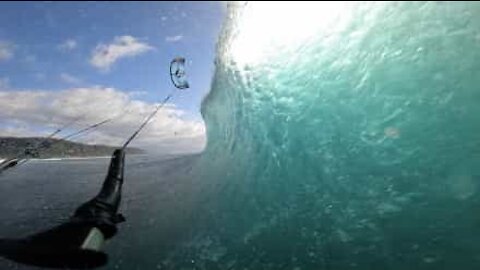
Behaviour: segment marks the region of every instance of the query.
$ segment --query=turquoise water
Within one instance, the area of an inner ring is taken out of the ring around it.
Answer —
[[[328,3],[270,6],[263,4],[229,5],[229,18],[218,46],[215,75],[211,91],[203,102],[202,111],[207,127],[208,145],[195,172],[199,176],[196,184],[203,201],[188,240],[165,263],[177,269],[300,269],[478,269],[480,265],[480,199],[479,195],[480,167],[480,88],[480,3],[415,2],[411,3],[360,3],[348,4]]]
[[[202,113],[207,126],[208,144],[203,155],[171,159],[155,157],[132,157],[127,161],[125,193],[121,208],[128,221],[119,226],[119,234],[106,245],[111,260],[103,269],[222,269],[329,270],[360,269],[404,270],[480,269],[480,105],[480,3],[415,2],[411,3],[394,3],[230,4],[228,18],[218,45],[215,74],[210,92],[202,104]],[[104,176],[107,160],[32,162],[3,176],[0,186],[5,196],[0,196],[0,237],[23,236],[65,221],[79,204],[96,193]],[[27,266],[0,259],[0,269],[34,269]]]

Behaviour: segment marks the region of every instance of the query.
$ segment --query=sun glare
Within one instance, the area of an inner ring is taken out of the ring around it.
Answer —
[[[238,31],[231,42],[228,54],[237,64],[243,65],[247,64],[254,65],[259,63],[286,50],[294,49],[308,41],[314,36],[323,35],[327,35],[344,27],[350,18],[352,8],[354,4],[350,2],[302,2],[298,1],[286,2],[247,2],[243,8],[242,13],[235,25]]]

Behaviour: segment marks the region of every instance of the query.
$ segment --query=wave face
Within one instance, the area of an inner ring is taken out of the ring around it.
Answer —
[[[229,18],[218,46],[215,75],[211,91],[202,104],[202,111],[207,127],[208,143],[200,165],[194,170],[199,177],[196,184],[204,199],[201,212],[188,242],[172,257],[192,258],[185,265],[202,269],[435,269],[477,269],[480,265],[480,243],[471,236],[479,235],[480,131],[480,5],[476,3],[325,3],[308,4],[270,3],[233,4],[229,8]]]

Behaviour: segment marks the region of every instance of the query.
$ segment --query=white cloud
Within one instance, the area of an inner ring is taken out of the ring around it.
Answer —
[[[128,93],[131,98],[136,97],[144,96],[148,94],[148,92],[146,91],[131,91]]]
[[[76,119],[80,119],[72,125],[72,130],[77,130],[111,117],[121,116],[84,137],[76,139],[81,142],[119,146],[140,124],[156,105],[133,99],[129,92],[123,92],[112,88],[98,87],[89,88],[78,88],[60,91],[32,91],[0,92],[0,136],[12,135],[19,136],[45,135],[59,127]],[[201,151],[205,144],[205,128],[203,122],[196,120],[187,120],[181,117],[187,113],[168,103],[141,133],[136,140],[132,142],[132,146],[144,148],[151,152],[172,153]],[[43,134],[37,133],[38,129],[45,130]]]
[[[173,36],[167,36],[165,39],[166,42],[177,42],[183,39],[185,37],[182,35],[177,35]]]
[[[68,83],[69,84],[78,84],[82,83],[82,80],[74,76],[67,73],[61,73],[60,75],[60,79],[64,82]]]
[[[132,57],[139,55],[153,49],[154,48],[146,43],[142,43],[135,38],[127,35],[123,36],[115,37],[113,42],[109,44],[101,44],[97,45],[93,52],[89,63],[102,71],[108,71],[113,64],[121,58]]]
[[[32,137],[40,135],[34,131],[33,130],[28,128],[28,127],[24,125],[22,126],[8,126],[1,129],[1,136],[4,137]]]
[[[72,39],[68,39],[66,40],[58,46],[59,49],[63,51],[69,51],[74,50],[77,46],[78,45],[76,41],[77,40]]]
[[[14,54],[13,53],[13,48],[12,44],[9,43],[4,41],[0,41],[0,61],[4,60],[8,60],[12,58]]]

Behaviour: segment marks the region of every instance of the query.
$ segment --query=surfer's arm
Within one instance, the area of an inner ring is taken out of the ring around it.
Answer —
[[[118,212],[121,198],[121,191],[123,182],[124,150],[116,150],[113,155],[108,173],[101,190],[98,195],[80,206],[66,223],[43,232],[32,235],[24,239],[0,239],[0,255],[9,259],[22,263],[44,267],[73,268],[91,268],[101,266],[107,263],[108,255],[101,251],[105,240],[112,238],[117,232],[117,224],[125,220]]]

